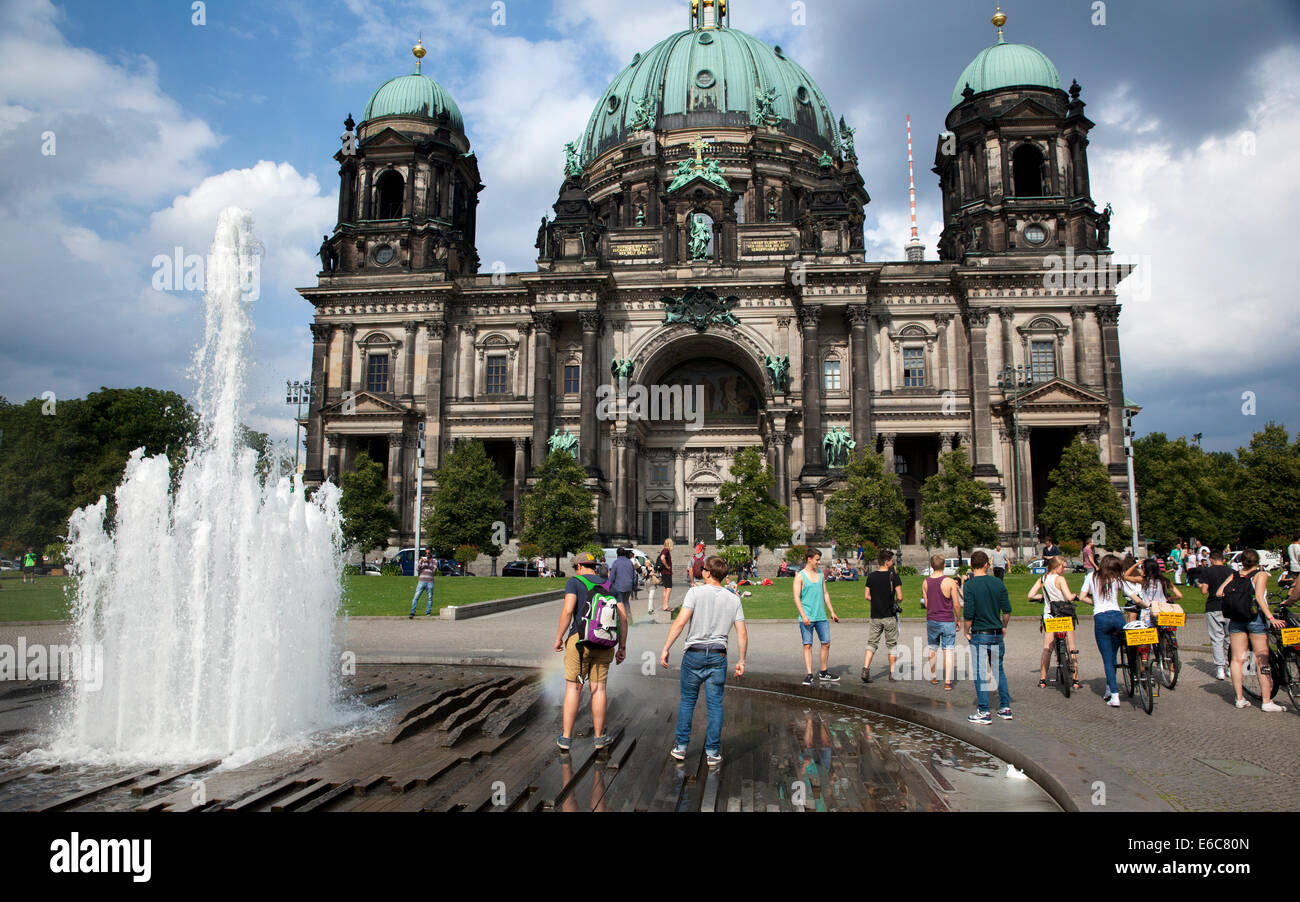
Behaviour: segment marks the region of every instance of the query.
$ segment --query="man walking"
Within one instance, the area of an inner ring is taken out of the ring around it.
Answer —
[[[819,642],[820,668],[819,679],[824,682],[839,682],[839,677],[830,673],[828,669],[829,655],[829,619],[838,622],[826,588],[824,574],[818,572],[822,556],[819,550],[811,546],[806,549],[806,566],[796,574],[793,583],[793,598],[800,620],[800,628],[806,674],[803,686],[814,686],[812,658],[812,642],[815,631]]]
[[[877,555],[877,569],[865,578],[865,600],[870,604],[870,615],[868,637],[861,678],[864,683],[870,683],[870,664],[883,635],[887,649],[889,668],[888,679],[896,682],[895,669],[899,631],[897,612],[902,600],[901,582],[893,572],[894,551],[885,549]]]
[[[635,570],[632,560],[632,550],[627,548],[617,548],[616,557],[610,569],[610,578],[611,590],[620,605],[629,613],[627,625],[630,626],[631,597],[637,586],[637,579]]]
[[[1227,679],[1229,641],[1228,636],[1228,620],[1222,612],[1222,598],[1216,595],[1217,589],[1225,583],[1234,575],[1234,571],[1226,565],[1224,555],[1219,550],[1209,554],[1210,565],[1197,573],[1201,592],[1205,599],[1205,621],[1210,643],[1215,669],[1215,679],[1220,680]]]
[[[1087,574],[1097,571],[1096,553],[1094,545],[1094,539],[1089,537],[1082,552],[1082,558],[1085,571],[1085,580]]]
[[[421,595],[427,592],[428,600],[425,615],[431,617],[434,603],[434,581],[437,568],[433,555],[433,551],[430,547],[416,564],[417,586],[412,602],[409,619],[414,618]]]
[[[575,575],[566,581],[564,604],[555,639],[555,651],[563,653],[566,689],[563,707],[563,731],[556,743],[562,751],[571,749],[573,731],[580,705],[582,685],[586,682],[590,690],[595,749],[600,749],[609,744],[609,737],[605,735],[606,691],[610,662],[622,663],[626,657],[628,615],[623,603],[618,603],[619,627],[618,649],[579,646],[584,617],[588,610],[590,599],[596,588],[596,561],[592,553],[584,552],[574,556]]]
[[[992,557],[993,573],[997,579],[1004,580],[1008,564],[1007,554],[998,543],[995,547]]]
[[[971,647],[976,694],[977,711],[968,717],[969,722],[982,725],[991,724],[988,700],[988,687],[992,683],[991,664],[985,664],[986,655],[996,660],[999,702],[998,717],[1005,720],[1013,720],[1008,684],[1003,665],[1005,654],[1005,631],[1010,619],[1012,608],[1004,581],[988,575],[989,558],[985,552],[976,550],[971,557],[972,575],[963,586],[963,594],[966,636]]]
[[[689,590],[661,652],[660,665],[668,668],[670,648],[682,631],[687,630],[681,667],[680,696],[675,743],[670,755],[678,760],[685,760],[689,744],[693,715],[701,686],[704,688],[708,715],[705,746],[706,760],[710,767],[721,762],[721,738],[723,722],[723,693],[727,669],[728,636],[734,624],[739,647],[734,674],[738,678],[744,674],[747,648],[747,635],[742,604],[738,596],[722,587],[722,582],[728,574],[728,564],[719,557],[710,555],[704,563],[702,584]]]
[[[28,548],[22,562],[22,583],[30,582],[35,584],[35,570],[37,558],[32,548]]]

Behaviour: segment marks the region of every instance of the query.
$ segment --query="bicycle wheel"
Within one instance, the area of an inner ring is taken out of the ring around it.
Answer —
[[[1152,715],[1154,695],[1153,654],[1149,652],[1146,656],[1138,655],[1138,665],[1139,670],[1136,679],[1140,702],[1147,714]]]
[[[1173,636],[1169,633],[1162,631],[1155,652],[1155,660],[1159,670],[1159,676],[1162,683],[1166,688],[1173,689],[1177,683],[1180,667],[1177,643]]]
[[[1256,658],[1253,651],[1248,654],[1243,667],[1243,693],[1256,703],[1262,703],[1263,699]],[[1279,689],[1278,679],[1273,679],[1271,687],[1270,700],[1276,695]],[[1275,664],[1271,664],[1274,673],[1278,669]],[[1270,658],[1275,653],[1270,649]]]
[[[1121,649],[1121,655],[1124,661],[1123,673],[1124,677],[1125,690],[1128,697],[1133,698],[1135,691],[1135,663],[1136,655],[1132,648],[1124,645]]]
[[[1296,711],[1300,713],[1300,653],[1293,648],[1289,648],[1284,654],[1284,672],[1287,689]]]
[[[1067,645],[1065,640],[1058,637],[1055,642],[1057,661],[1057,679],[1066,698],[1070,697],[1072,687],[1071,683],[1072,677]]]

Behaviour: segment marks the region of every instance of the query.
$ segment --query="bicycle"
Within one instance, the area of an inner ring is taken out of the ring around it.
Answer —
[[[1158,691],[1153,676],[1152,648],[1159,641],[1157,628],[1141,629],[1126,628],[1122,630],[1125,638],[1125,645],[1116,648],[1116,671],[1123,670],[1126,693],[1131,698],[1137,693],[1142,707],[1148,715],[1152,714],[1155,697]],[[1135,604],[1124,608],[1125,612],[1140,613],[1140,609]]]
[[[1068,648],[1067,635],[1074,630],[1073,616],[1054,616],[1043,620],[1043,629],[1054,633],[1054,651],[1056,659],[1056,681],[1061,687],[1065,697],[1069,699],[1076,676],[1076,665]]]
[[[1280,630],[1270,625],[1268,632],[1268,644],[1269,664],[1272,678],[1270,700],[1274,699],[1281,687],[1286,686],[1294,706],[1300,706],[1300,650],[1295,643],[1300,642],[1300,620],[1281,593],[1269,593],[1270,608],[1287,626]],[[1250,652],[1243,666],[1243,692],[1257,703],[1263,702],[1255,653]]]
[[[1158,640],[1154,650],[1154,663],[1159,672],[1160,679],[1166,688],[1171,690],[1175,688],[1181,671],[1181,662],[1178,643],[1176,635],[1178,627],[1185,625],[1185,614],[1176,612],[1157,613]]]

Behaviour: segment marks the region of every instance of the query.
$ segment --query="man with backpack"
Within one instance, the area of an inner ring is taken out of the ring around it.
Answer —
[[[574,556],[575,575],[566,582],[564,604],[555,639],[555,651],[563,652],[566,689],[563,707],[563,731],[557,741],[560,750],[570,750],[573,731],[580,705],[582,685],[586,682],[590,690],[595,749],[601,749],[610,743],[605,733],[606,687],[611,660],[619,664],[625,661],[628,617],[626,607],[609,594],[609,590],[597,582],[595,556],[584,551]]]

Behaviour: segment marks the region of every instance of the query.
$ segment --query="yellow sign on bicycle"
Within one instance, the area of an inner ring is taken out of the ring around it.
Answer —
[[[1074,632],[1074,627],[1073,618],[1069,617],[1056,617],[1054,618],[1045,618],[1044,623],[1044,628],[1046,632]]]
[[[1281,629],[1282,642],[1283,646],[1300,645],[1300,626],[1293,628],[1285,628]]]
[[[1186,612],[1164,612],[1157,614],[1157,622],[1160,627],[1185,627]]]
[[[1126,637],[1126,645],[1132,646],[1155,645],[1158,640],[1157,630],[1154,628],[1148,628],[1144,629],[1128,629],[1124,630]]]

